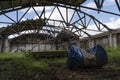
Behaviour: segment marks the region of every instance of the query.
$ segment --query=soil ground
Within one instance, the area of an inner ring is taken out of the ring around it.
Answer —
[[[34,68],[26,68],[27,64],[21,65],[22,64],[25,62],[22,63],[21,60],[24,60],[20,58],[20,62],[14,63],[16,62],[12,60],[14,59],[10,59],[0,60],[0,80],[120,80],[120,64],[119,60],[118,62],[110,62],[104,66],[99,68],[84,68],[80,69],[72,70],[68,68],[66,62],[67,58],[61,58],[57,59],[47,59],[37,60],[37,62],[42,62],[47,64],[47,66],[45,69],[43,65],[43,68],[36,67]],[[28,69],[33,69],[35,73],[31,72],[32,70],[29,71]],[[60,61],[61,60],[63,61]],[[47,69],[48,68],[50,69]]]
[[[42,72],[38,74],[37,73],[36,80],[38,75],[39,76],[38,79],[43,80],[120,80],[120,63],[109,63],[106,65],[100,68],[88,68],[73,70],[66,68],[68,67],[64,65],[66,64],[63,64],[53,63],[49,65],[51,68],[51,70],[49,70],[43,73]],[[47,79],[46,77],[47,75]]]

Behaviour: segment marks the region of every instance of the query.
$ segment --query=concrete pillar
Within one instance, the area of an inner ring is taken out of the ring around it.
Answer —
[[[2,40],[0,40],[0,52],[2,52]]]
[[[94,43],[94,39],[89,39],[89,48],[93,47],[95,44]]]
[[[117,34],[114,34],[113,37],[113,47],[117,47]]]
[[[93,43],[95,43],[93,38],[91,42],[91,46],[92,48],[95,44]]]
[[[38,53],[40,49],[40,43],[38,41]]]
[[[112,42],[112,34],[110,32],[109,37],[109,46],[113,47]]]
[[[9,39],[8,41],[8,37],[9,36],[5,35],[3,41],[3,45],[2,43],[3,48],[2,52],[9,52],[10,48]]]
[[[76,41],[76,44],[79,48],[80,46],[80,41]]]
[[[91,39],[89,39],[89,49],[91,46]]]
[[[56,50],[59,50],[58,44],[57,43],[55,44]]]
[[[112,35],[110,32],[109,37],[109,46],[113,47],[117,47],[117,34]]]

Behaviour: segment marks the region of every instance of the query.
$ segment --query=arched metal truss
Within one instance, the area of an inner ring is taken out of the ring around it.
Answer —
[[[103,4],[104,4],[104,0],[94,0],[92,1],[96,4],[97,8],[86,7],[80,4],[88,0],[65,0],[67,1],[59,0],[43,0],[45,1],[39,0],[18,0],[16,1],[12,0],[10,1],[0,1],[0,16],[4,17],[9,21],[1,20],[0,19],[0,24],[4,24],[4,25],[0,30],[1,39],[4,39],[4,36],[8,36],[10,38],[11,42],[14,41],[17,43],[23,42],[22,41],[23,39],[27,42],[35,42],[47,44],[56,44],[57,46],[65,42],[65,41],[68,42],[76,40],[78,40],[83,37],[87,37],[86,36],[90,37],[93,35],[90,31],[99,33],[109,31],[113,30],[109,28],[109,27],[99,20],[94,16],[87,13],[82,10],[82,8],[89,9],[95,11],[102,12],[113,15],[120,16],[120,14],[108,11],[102,10]],[[119,11],[120,11],[120,4],[119,6],[120,1],[119,0],[115,0],[116,5]],[[34,11],[31,13],[34,13],[34,16],[31,14],[31,18],[25,16],[30,15],[30,10]],[[11,11],[14,15],[14,18],[11,17],[10,13]],[[57,11],[58,15],[58,17],[53,17]],[[23,14],[20,14],[21,9],[22,10],[25,9]],[[39,11],[35,9],[39,7],[40,7],[41,10]],[[92,25],[90,24],[94,25],[94,28],[90,26]],[[23,20],[25,17],[26,19],[25,21]],[[36,46],[34,46],[30,49],[32,49]],[[48,12],[49,11],[49,14],[45,14]],[[32,39],[33,37],[34,34],[34,39]],[[48,10],[48,7],[49,8],[51,9]],[[36,18],[33,17],[35,17],[36,15]],[[11,38],[12,36],[12,40]]]

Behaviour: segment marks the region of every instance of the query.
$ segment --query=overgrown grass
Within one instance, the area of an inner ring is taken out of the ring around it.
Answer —
[[[26,78],[24,79],[28,78],[28,80],[33,78],[37,75],[35,74],[42,72],[40,73],[46,72],[50,70],[51,70],[52,67],[51,66],[52,63],[56,63],[58,64],[63,63],[63,65],[65,65],[64,63],[66,62],[66,58],[60,59],[42,59],[38,60],[34,59],[31,55],[29,55],[26,53],[1,53],[0,56],[0,80],[9,80],[14,79],[12,80],[16,79],[14,80],[18,79],[18,80],[22,79]]]
[[[6,53],[0,53],[0,59],[11,59],[22,58],[26,56],[26,54],[24,53],[14,53],[8,52]]]
[[[120,62],[120,46],[119,46],[115,48],[111,47],[107,47],[106,50],[108,54],[108,58],[109,62]]]
[[[56,70],[60,69],[64,70],[67,69],[66,66],[66,62],[67,58],[63,58],[47,59],[41,59],[37,60],[35,59],[30,55],[27,54],[29,53],[1,53],[0,56],[0,80],[20,80],[24,79],[29,80],[34,80],[32,79],[36,77],[38,78],[39,76],[39,79],[35,79],[38,80],[44,80],[46,78],[46,80],[48,79],[47,77],[53,77],[50,74],[52,70]],[[116,47],[118,48],[114,48],[110,47],[106,48],[106,50],[108,54],[108,58],[109,62],[115,63],[114,62],[120,63],[120,46]],[[116,65],[110,64],[112,65],[105,66],[104,69],[106,69],[110,68],[116,70],[120,70],[119,64],[118,66]]]

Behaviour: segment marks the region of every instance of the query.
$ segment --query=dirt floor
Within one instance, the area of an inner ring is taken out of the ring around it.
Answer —
[[[120,80],[120,71],[111,70],[97,69],[84,69],[76,71],[66,70],[64,71],[60,70],[62,71],[58,71],[57,70],[56,75],[57,80]]]
[[[61,63],[59,62],[50,62],[48,59],[47,61],[49,69],[48,70],[44,69],[45,70],[41,69],[43,70],[38,69],[38,71],[35,67],[35,70],[37,70],[35,74],[29,75],[29,72],[24,71],[24,74],[23,72],[20,72],[24,70],[20,70],[22,69],[26,70],[24,69],[25,67],[23,66],[22,68],[18,67],[21,65],[14,65],[14,68],[8,68],[10,65],[9,65],[5,66],[6,62],[8,65],[8,63],[12,64],[11,63],[12,60],[7,60],[9,61],[1,61],[0,63],[2,66],[0,66],[0,80],[115,80],[120,80],[120,62],[114,62],[110,63],[110,62],[106,65],[102,67],[98,68],[86,68],[74,70],[68,69],[66,62]],[[3,68],[5,68],[3,71],[2,67],[3,65]],[[3,75],[1,77],[1,74],[5,74]],[[8,78],[6,79],[6,76],[8,76]]]
[[[120,64],[118,63],[110,63],[106,65],[101,68],[88,68],[75,70],[71,70],[66,67],[65,68],[63,64],[59,64],[55,63],[56,64],[50,64],[51,70],[50,70],[46,72],[40,73],[36,74],[35,79],[37,80],[41,79],[39,80],[120,80]]]

